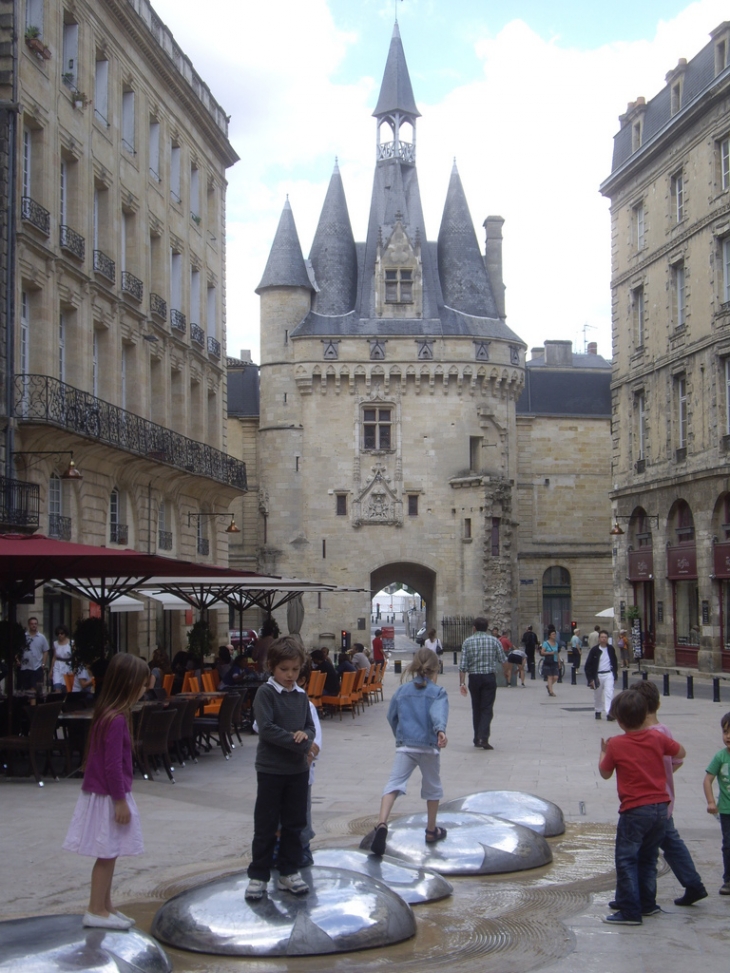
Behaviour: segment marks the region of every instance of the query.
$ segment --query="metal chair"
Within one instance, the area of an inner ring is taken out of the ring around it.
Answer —
[[[0,737],[0,751],[10,755],[16,753],[27,753],[34,776],[39,786],[43,786],[42,775],[38,770],[37,754],[45,751],[46,759],[43,770],[44,774],[50,765],[50,755],[55,750],[61,750],[65,755],[68,770],[69,754],[66,742],[56,737],[56,728],[59,715],[63,706],[63,701],[52,702],[32,707],[28,736],[12,736]],[[58,778],[50,766],[54,779]],[[6,769],[10,771],[10,760]]]
[[[228,694],[223,700],[218,716],[214,717],[203,716],[194,719],[194,729],[197,742],[200,743],[205,738],[204,746],[208,753],[211,749],[211,738],[219,745],[226,759],[230,757],[233,749],[232,738],[232,717],[237,700],[235,694]]]
[[[145,779],[151,779],[150,757],[156,765],[157,758],[161,760],[171,782],[175,783],[169,752],[169,735],[170,729],[178,714],[176,710],[147,708],[143,712],[139,725],[136,749],[137,759]]]

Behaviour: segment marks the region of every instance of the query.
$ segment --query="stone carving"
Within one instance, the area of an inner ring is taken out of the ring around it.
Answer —
[[[372,524],[382,524],[394,526],[402,526],[403,520],[403,505],[402,500],[390,486],[390,478],[386,472],[386,467],[377,463],[372,469],[372,474],[361,493],[356,498],[353,505],[354,523],[356,527]]]

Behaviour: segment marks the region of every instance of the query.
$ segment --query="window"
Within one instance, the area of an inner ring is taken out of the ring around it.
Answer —
[[[182,254],[171,251],[171,308],[181,312],[182,306]]]
[[[63,46],[62,79],[64,83],[73,90],[78,89],[78,44],[79,28],[77,23],[64,23],[63,30]]]
[[[207,289],[207,308],[206,319],[207,335],[215,339],[217,336],[216,309],[216,288],[210,285]]]
[[[158,510],[158,547],[162,550],[172,550],[173,546],[172,524],[168,522],[168,514],[164,500],[159,503]]]
[[[29,354],[30,350],[30,313],[28,295],[24,290],[21,295],[20,336],[20,370],[22,374],[29,374],[30,370]]]
[[[408,497],[408,515],[413,517],[418,516],[418,510],[419,494],[409,494]]]
[[[730,358],[726,358],[724,362],[724,375],[725,397],[725,434],[730,436]]]
[[[95,85],[94,104],[95,116],[105,127],[109,127],[108,114],[108,76],[109,62],[104,58],[96,60],[95,69]]]
[[[645,393],[642,391],[636,395],[635,405],[637,420],[637,460],[641,461],[645,460],[646,428]]]
[[[633,321],[634,341],[635,347],[640,348],[644,346],[645,324],[645,298],[643,284],[632,291],[632,305]]]
[[[726,190],[730,188],[730,137],[725,137],[720,143],[719,149],[721,184],[722,190]]]
[[[155,119],[151,118],[149,124],[149,173],[156,182],[160,182],[160,123]]]
[[[691,543],[695,541],[694,521],[691,509],[688,503],[684,500],[680,500],[677,505],[675,517],[675,532],[680,543]]]
[[[68,179],[68,170],[66,161],[62,160],[60,167],[60,224],[63,226],[67,224],[67,201]]]
[[[638,204],[633,208],[634,240],[635,246],[637,250],[643,249],[645,242],[645,215],[644,206],[643,202]]]
[[[402,269],[398,270],[385,270],[385,302],[392,304],[408,304],[413,303],[413,271],[409,269]]]
[[[725,68],[727,64],[727,40],[721,40],[716,44],[715,51],[715,75],[719,75]]]
[[[48,501],[50,518],[63,516],[63,497],[62,482],[60,478],[56,473],[52,473],[50,477],[49,486],[49,496]]]
[[[337,516],[347,516],[347,494],[336,494],[336,512]]]
[[[59,330],[58,363],[59,367],[58,372],[58,377],[61,382],[65,382],[66,348],[66,324],[64,314],[60,312],[59,319]]]
[[[676,81],[671,88],[671,115],[675,115],[680,111],[682,103],[682,84],[681,80]]]
[[[676,380],[677,404],[677,440],[678,448],[682,449],[686,448],[687,442],[687,387],[686,376],[679,376]]]
[[[463,540],[472,540],[472,522],[471,518],[465,518],[463,522]]]
[[[124,90],[122,97],[122,146],[129,152],[135,154],[135,92],[132,90]]]
[[[121,397],[121,408],[126,411],[127,408],[127,370],[128,346],[123,343],[121,348],[120,371]]]
[[[198,167],[191,167],[190,186],[190,206],[191,216],[195,222],[199,222],[200,202],[199,173]]]
[[[98,397],[99,380],[99,346],[98,333],[94,329],[92,341],[92,394],[96,397]]]
[[[110,495],[109,509],[110,543],[127,545],[128,541],[128,527],[125,521],[125,507],[123,494],[115,486]]]
[[[500,555],[500,518],[492,517],[491,534],[491,554],[494,558]]]
[[[365,450],[386,450],[391,448],[391,409],[377,408],[364,408],[363,413],[363,445]]]
[[[26,5],[26,15],[25,24],[26,28],[31,27],[37,27],[42,38],[43,34],[44,8],[44,0],[27,0]]]
[[[31,197],[32,189],[32,135],[29,129],[25,128],[23,132],[23,196],[27,197]]]
[[[482,437],[471,436],[469,439],[469,468],[471,472],[476,472],[480,470],[482,466]]]
[[[179,203],[181,202],[180,189],[180,147],[172,144],[170,158],[170,194],[173,201]]]
[[[685,303],[685,271],[684,262],[681,261],[672,266],[672,313],[674,324],[677,329],[681,328],[686,324]]]
[[[198,324],[200,320],[200,273],[198,269],[191,269],[190,284],[190,323]]]
[[[640,119],[634,122],[632,132],[632,152],[636,151],[641,147],[642,141],[642,121]]]
[[[722,303],[726,303],[730,301],[730,237],[725,237],[722,241],[722,268],[723,272],[722,285]]]
[[[684,219],[685,214],[684,203],[685,190],[683,176],[683,172],[681,171],[673,176],[671,182],[671,195],[674,219],[678,223]]]

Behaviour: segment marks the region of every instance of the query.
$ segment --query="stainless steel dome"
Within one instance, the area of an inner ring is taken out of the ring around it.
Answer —
[[[314,851],[314,863],[318,866],[329,866],[342,868],[364,874],[382,882],[411,905],[434,901],[450,896],[453,891],[452,885],[437,872],[415,865],[411,865],[388,856],[379,858],[357,849],[347,849],[330,848]]]
[[[529,793],[509,790],[490,790],[472,794],[440,805],[440,811],[465,811],[495,816],[522,825],[548,837],[556,836],[565,833],[565,824],[562,811],[556,804]]]

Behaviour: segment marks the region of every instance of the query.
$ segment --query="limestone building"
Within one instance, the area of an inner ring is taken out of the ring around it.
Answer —
[[[245,489],[245,464],[226,453],[225,242],[226,169],[238,159],[228,139],[228,117],[146,0],[21,0],[17,3],[0,0],[0,16],[4,31],[2,75],[13,109],[8,178],[10,204],[3,253],[8,265],[10,313],[4,321],[9,357],[5,376],[10,390],[3,431],[5,482],[10,484],[0,529],[36,528],[53,538],[131,548],[215,564],[227,564],[226,511],[231,500]],[[128,619],[126,641],[145,648],[160,637],[158,613],[150,609]],[[72,611],[68,600],[46,593],[46,630]],[[63,479],[72,453],[82,481]],[[26,509],[35,496],[34,518]]]
[[[614,553],[615,608],[638,605],[648,655],[663,665],[697,666],[706,670],[730,670],[730,492],[728,486],[728,450],[730,443],[730,65],[730,21],[712,30],[709,43],[689,61],[683,59],[667,74],[665,86],[647,102],[643,97],[628,106],[615,137],[612,170],[600,189],[611,200],[613,351],[613,451],[612,498],[617,519]]]

